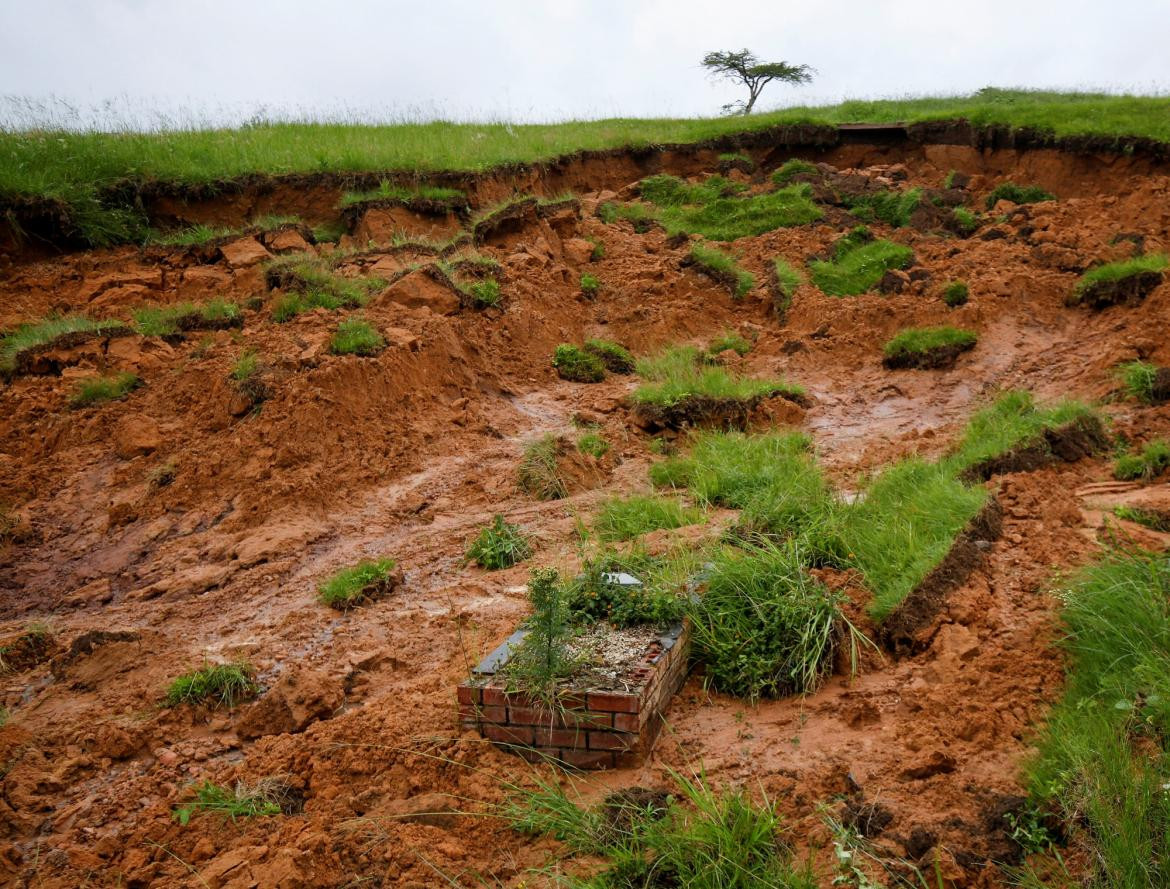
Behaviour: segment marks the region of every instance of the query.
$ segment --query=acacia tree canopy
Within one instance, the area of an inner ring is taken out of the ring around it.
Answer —
[[[765,85],[774,80],[795,84],[811,82],[814,71],[809,65],[793,65],[783,61],[763,63],[747,48],[740,51],[714,51],[706,54],[701,63],[712,77],[726,79],[744,84],[749,90],[748,100],[738,100],[723,107],[724,112],[750,114]]]

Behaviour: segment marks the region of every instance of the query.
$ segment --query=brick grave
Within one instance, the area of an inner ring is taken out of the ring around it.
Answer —
[[[679,624],[662,633],[657,640],[650,643],[640,666],[634,672],[635,684],[627,691],[575,689],[560,696],[561,708],[554,712],[539,706],[522,693],[508,691],[504,682],[496,676],[526,633],[518,631],[484,659],[457,689],[461,726],[475,729],[502,748],[533,761],[555,760],[583,770],[636,765],[649,753],[663,722],[662,713],[686,677],[690,642],[688,625]]]

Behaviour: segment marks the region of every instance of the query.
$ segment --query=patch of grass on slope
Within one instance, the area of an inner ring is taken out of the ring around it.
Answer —
[[[695,142],[787,124],[904,123],[964,117],[977,126],[1004,125],[1052,131],[1055,135],[1089,134],[1110,137],[1138,136],[1170,141],[1170,98],[988,89],[967,96],[847,102],[832,106],[798,107],[752,116],[681,119],[615,119],[539,124],[429,122],[370,126],[338,122],[265,123],[237,129],[197,130],[173,128],[151,132],[91,132],[46,128],[24,131],[13,128],[0,129],[0,196],[34,196],[65,201],[82,236],[97,244],[129,240],[145,234],[145,220],[132,208],[101,199],[101,189],[123,181],[207,184],[254,174],[345,173],[380,171],[480,171],[506,164],[539,161],[578,151]]]
[[[601,504],[596,524],[601,539],[610,542],[630,539],[657,529],[672,529],[702,521],[702,511],[685,507],[675,499],[659,496],[633,495],[628,497],[612,497]]]
[[[800,395],[804,390],[799,386],[780,380],[768,380],[737,377],[721,367],[709,365],[701,360],[701,353],[693,347],[673,347],[651,357],[638,361],[637,371],[647,382],[638,387],[631,397],[635,403],[667,406],[676,404],[692,396],[697,396],[715,399],[734,399],[745,400],[785,393]]]
[[[761,194],[742,195],[743,186],[717,176],[709,177],[702,185],[692,185],[669,174],[661,174],[642,181],[640,191],[642,197],[659,207],[659,218],[669,235],[697,233],[712,240],[727,241],[760,234],[780,228],[805,224],[821,218],[822,212],[811,199],[811,189],[806,185],[796,185]]]
[[[1166,739],[1170,734],[1170,558],[1165,554],[1118,551],[1077,575],[1061,596],[1066,634],[1063,643],[1070,659],[1065,695],[1053,710],[1039,742],[1039,753],[1028,769],[1030,791],[1037,805],[1060,813],[1072,845],[1093,863],[1087,885],[1096,889],[1138,889],[1169,884],[1170,875],[1170,757],[1166,752]]]
[[[888,270],[905,268],[913,259],[913,251],[908,247],[886,240],[880,239],[862,243],[847,240],[839,245],[832,261],[814,260],[809,263],[812,282],[825,293],[834,296],[858,295],[875,287]]]

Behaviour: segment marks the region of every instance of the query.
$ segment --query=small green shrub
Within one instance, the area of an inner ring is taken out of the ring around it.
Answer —
[[[995,187],[989,194],[986,200],[986,206],[988,210],[992,209],[998,201],[1005,200],[1018,204],[1027,204],[1051,200],[1056,200],[1054,195],[1037,186],[1020,186],[1008,181]]]
[[[601,459],[610,449],[609,443],[598,433],[587,433],[579,438],[577,444],[578,450],[582,453],[592,456],[597,459]]]
[[[142,385],[142,381],[135,373],[124,372],[113,375],[94,377],[78,380],[69,401],[72,407],[79,408],[110,401],[123,399],[132,391]]]
[[[955,231],[963,237],[968,237],[978,230],[981,224],[981,219],[977,214],[965,207],[956,207],[952,209],[952,226]]]
[[[532,548],[519,526],[505,521],[503,515],[497,514],[493,518],[492,524],[482,529],[467,551],[465,562],[474,562],[487,570],[498,570],[508,568],[532,556]]]
[[[905,268],[913,259],[913,252],[910,248],[885,240],[872,240],[867,243],[849,242],[843,246],[839,241],[837,255],[830,261],[814,260],[809,263],[813,283],[828,295],[837,296],[856,295],[866,292],[878,284],[888,270]]]
[[[590,299],[595,298],[600,290],[601,283],[598,277],[587,273],[580,276],[580,289],[583,295]]]
[[[809,162],[792,157],[772,173],[771,179],[777,186],[786,186],[796,175],[809,174],[815,174],[819,171],[816,166]]]
[[[598,356],[574,345],[562,343],[556,347],[552,362],[561,378],[569,381],[585,383],[601,382],[605,376],[605,366]]]
[[[330,351],[337,355],[351,354],[361,356],[374,356],[387,345],[384,339],[365,319],[355,318],[347,318],[340,323],[330,342]]]
[[[639,625],[668,626],[681,621],[685,607],[685,585],[697,568],[694,554],[682,549],[662,556],[650,556],[640,548],[625,550],[605,549],[584,560],[579,575],[568,587],[570,612],[578,622],[593,623],[603,620],[619,627]],[[641,585],[614,583],[609,575],[626,572],[641,581]]]
[[[209,701],[213,707],[223,706],[231,709],[240,701],[253,697],[260,689],[254,678],[254,669],[244,661],[226,664],[206,665],[200,669],[183,675],[172,681],[164,699],[165,706],[174,707],[183,704],[197,704]]]
[[[1114,466],[1114,477],[1120,480],[1153,479],[1170,467],[1170,440],[1158,439],[1148,443],[1138,454],[1126,454],[1116,460]]]
[[[676,528],[702,521],[702,510],[686,508],[673,498],[658,496],[633,495],[625,498],[612,496],[601,504],[596,524],[598,534],[603,541],[610,542],[628,540],[654,530]]]
[[[765,543],[717,553],[708,578],[707,591],[688,609],[691,620],[693,654],[705,664],[707,681],[721,692],[754,699],[812,692],[831,669],[837,628],[842,618],[838,598],[808,574],[803,558],[795,547]]]
[[[598,358],[602,363],[607,371],[621,375],[633,373],[636,367],[636,361],[631,353],[624,347],[613,341],[594,338],[586,341],[584,345],[584,350]]]
[[[557,463],[559,448],[557,438],[550,433],[528,443],[525,448],[518,472],[518,483],[522,490],[542,500],[560,499],[567,496],[567,489],[559,474]]]
[[[754,287],[755,280],[753,275],[740,267],[735,258],[720,250],[697,243],[692,245],[689,257],[690,262],[709,276],[728,287],[734,299],[740,299]]]
[[[393,559],[384,558],[376,560],[363,560],[351,567],[340,571],[318,585],[318,601],[322,604],[344,611],[372,601],[388,592],[393,586],[393,577],[396,564]]]
[[[965,282],[959,281],[952,281],[946,285],[943,291],[942,298],[944,302],[948,307],[955,308],[966,304],[969,299],[969,291],[968,286]]]
[[[573,674],[580,663],[567,644],[574,634],[568,603],[568,592],[557,571],[551,568],[532,569],[528,586],[528,593],[533,612],[525,624],[529,632],[500,671],[510,689],[524,692],[543,707],[553,708],[558,697],[558,684]]]

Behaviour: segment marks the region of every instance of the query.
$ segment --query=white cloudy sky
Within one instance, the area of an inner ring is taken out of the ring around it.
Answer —
[[[820,73],[812,85],[796,88],[772,85],[759,108],[856,98],[968,92],[987,85],[1080,88],[1143,92],[1170,92],[1170,0],[964,0],[479,0],[0,0],[0,94],[42,101],[50,96],[87,109],[111,100],[127,115],[157,109],[171,115],[231,120],[263,107],[271,113],[372,113],[380,116],[536,120],[589,117],[711,114],[737,94],[708,80],[697,63],[706,50],[749,47],[763,58],[811,64]],[[21,113],[9,97],[3,114]]]

